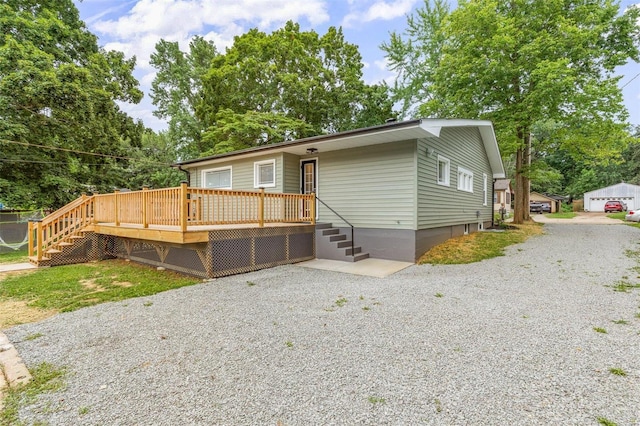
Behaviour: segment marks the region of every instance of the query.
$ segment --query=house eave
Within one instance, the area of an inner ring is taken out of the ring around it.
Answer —
[[[219,162],[281,153],[287,153],[300,156],[308,155],[310,149],[315,153],[320,153],[362,147],[407,140],[438,137],[443,128],[469,127],[478,127],[486,151],[494,178],[504,178],[505,174],[492,123],[488,121],[461,119],[417,119],[408,121],[387,123],[382,125],[336,133],[328,135],[322,135],[274,144],[267,145],[180,162],[173,165],[175,167],[182,167],[186,169]]]

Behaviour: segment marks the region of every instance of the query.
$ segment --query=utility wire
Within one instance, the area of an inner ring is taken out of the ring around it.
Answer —
[[[0,142],[20,145],[25,146],[39,147],[40,148],[57,150],[79,154],[89,155],[102,157],[109,158],[126,160],[135,161],[141,160],[138,158],[119,156],[107,154],[87,152],[85,151],[75,150],[67,148],[48,146],[47,145],[35,144],[27,142],[23,142],[4,139],[0,139]],[[170,167],[171,163],[154,162],[151,163]]]
[[[622,89],[632,82],[635,79],[639,76],[640,76],[640,72],[637,73],[637,74],[622,86],[621,85],[621,89]]]

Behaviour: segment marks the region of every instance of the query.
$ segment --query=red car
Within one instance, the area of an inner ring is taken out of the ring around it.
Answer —
[[[627,210],[626,208],[626,204],[623,203],[619,201],[607,201],[604,206],[604,211],[605,213],[614,212],[622,212]]]

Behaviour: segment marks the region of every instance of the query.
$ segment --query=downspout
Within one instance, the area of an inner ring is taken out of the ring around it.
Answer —
[[[497,179],[495,177],[493,180],[492,190],[491,203],[492,206],[495,206],[494,200],[495,194],[495,183]],[[495,211],[492,209],[495,207],[492,207],[491,210],[492,211],[491,218],[491,228],[493,229],[495,226]]]
[[[177,169],[186,174],[186,176],[187,186],[191,186],[190,183],[190,173],[189,171],[182,168],[181,165],[177,165]]]

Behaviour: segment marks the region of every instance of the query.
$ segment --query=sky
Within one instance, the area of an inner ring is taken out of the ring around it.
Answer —
[[[135,118],[141,119],[146,126],[157,131],[166,129],[166,123],[153,116],[154,107],[149,96],[150,87],[155,75],[155,69],[149,65],[149,58],[159,40],[178,41],[182,50],[187,50],[190,39],[196,34],[214,42],[218,51],[222,52],[232,44],[234,36],[243,34],[253,27],[269,33],[283,26],[286,21],[291,20],[300,24],[301,30],[314,30],[322,36],[330,26],[342,27],[346,41],[358,45],[363,58],[365,83],[372,84],[385,80],[390,84],[393,80],[393,73],[386,68],[384,53],[380,48],[381,44],[389,40],[391,32],[402,33],[406,27],[407,17],[424,4],[424,0],[81,0],[73,0],[80,12],[80,16],[92,33],[99,37],[99,44],[106,49],[122,51],[127,57],[136,56],[137,66],[134,74],[139,81],[141,90],[146,94],[138,105],[121,105],[122,109]],[[640,125],[640,63],[630,63],[616,70],[622,77],[620,82],[632,125]],[[626,8],[633,4],[640,4],[637,0],[621,0],[621,7]]]

